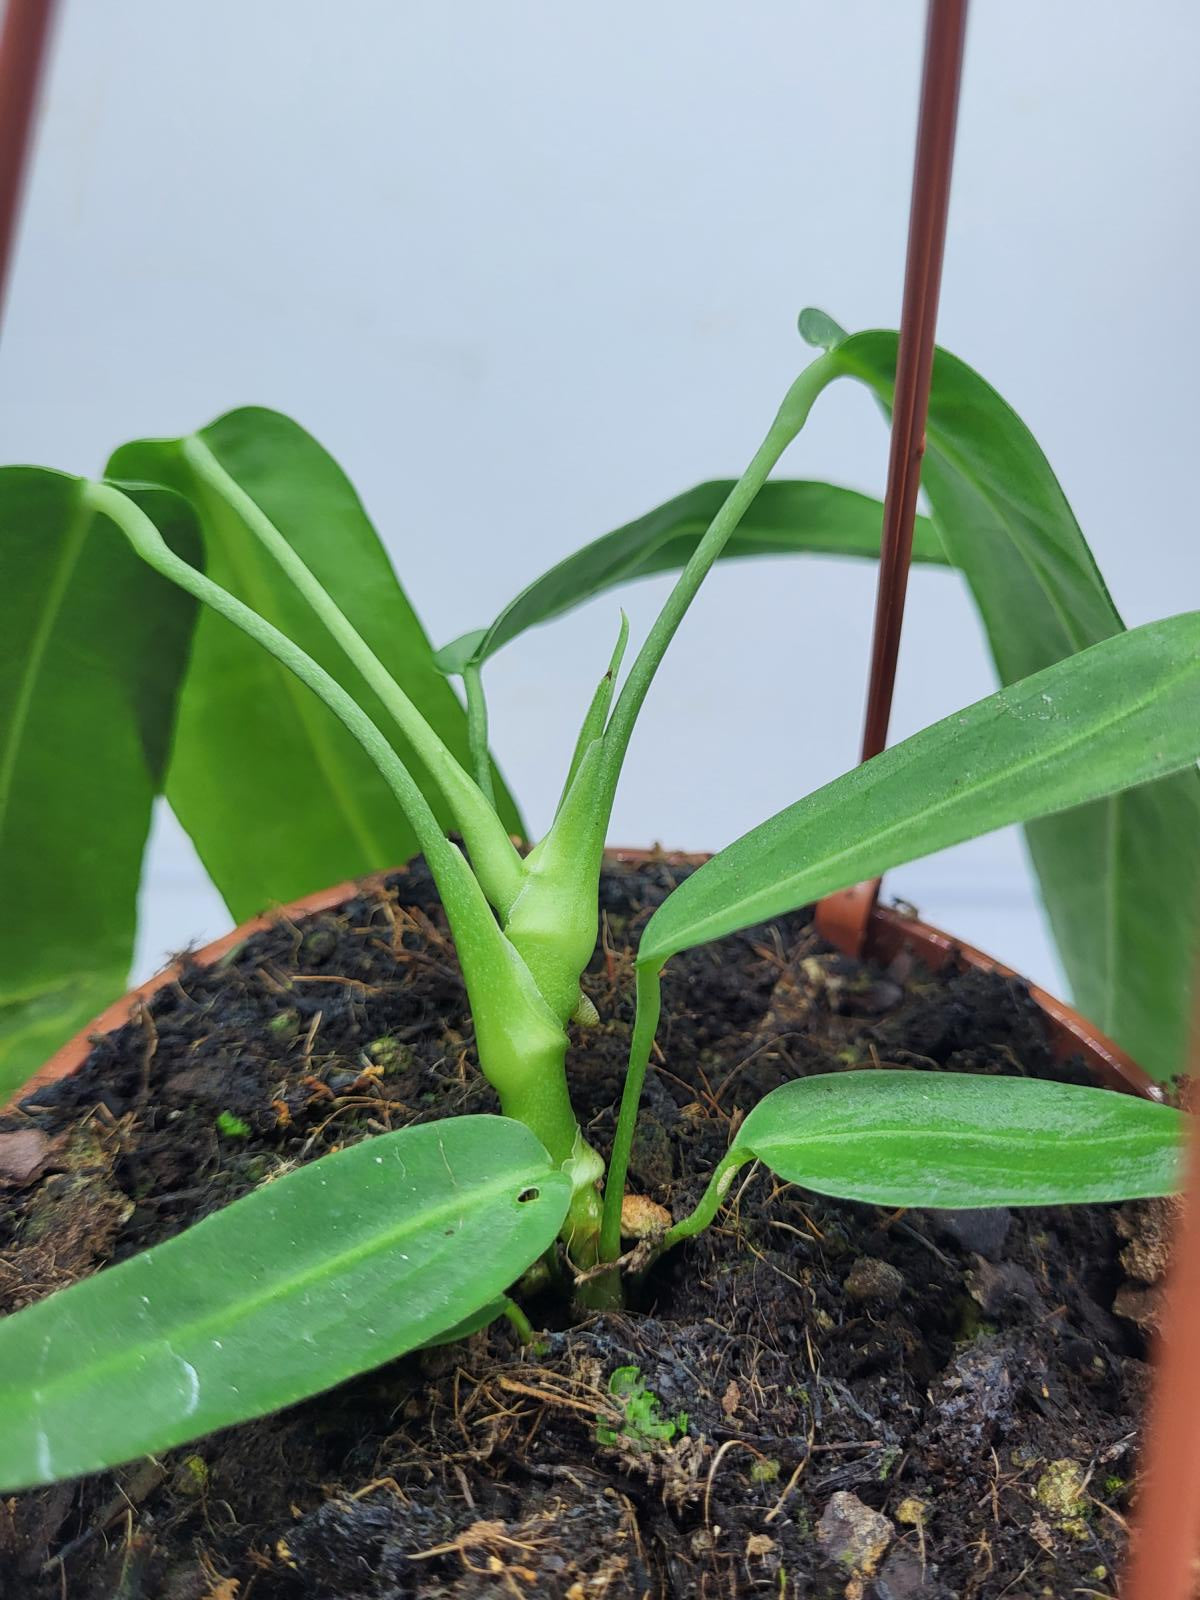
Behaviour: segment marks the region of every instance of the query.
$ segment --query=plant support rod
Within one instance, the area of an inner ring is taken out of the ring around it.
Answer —
[[[944,254],[967,13],[967,0],[930,0],[927,23],[884,510],[881,551],[861,760],[868,761],[886,747],[911,556],[934,353],[936,321]],[[817,915],[820,931],[843,949],[860,954],[879,888],[878,881],[846,890],[822,903]]]
[[[1195,1560],[1200,1541],[1200,1369],[1194,1342],[1200,1322],[1200,1118],[1197,1114],[1197,1090],[1200,1085],[1200,950],[1194,973],[1187,1059],[1182,1063],[1189,1128],[1185,1194],[1175,1227],[1155,1364],[1155,1381],[1143,1440],[1142,1481],[1130,1557],[1125,1575],[1129,1600],[1188,1600],[1194,1592]]]
[[[31,131],[56,0],[8,0],[0,33],[0,315],[2,319],[9,273],[13,256],[22,189],[31,138]]]

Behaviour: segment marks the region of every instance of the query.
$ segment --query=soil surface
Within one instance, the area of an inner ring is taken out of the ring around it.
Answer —
[[[1147,1371],[1138,1326],[1113,1314],[1138,1216],[1111,1209],[891,1214],[813,1195],[753,1167],[712,1230],[656,1265],[627,1311],[574,1320],[550,1299],[525,1301],[541,1339],[525,1350],[504,1321],[464,1343],[402,1359],[287,1411],[111,1473],[0,1502],[0,1598],[11,1600],[354,1600],[779,1596],[871,1600],[1017,1600],[1115,1591]],[[79,1076],[41,1091],[0,1125],[11,1136],[0,1232],[0,1311],[9,1311],[170,1235],[292,1165],[408,1122],[496,1106],[476,1067],[460,976],[427,873],[417,863],[335,913],[257,934],[215,970],[188,969],[135,1022],[98,1042]],[[886,971],[832,955],[801,914],[674,959],[665,976],[664,1021],[632,1164],[632,1186],[682,1216],[728,1144],[732,1124],[768,1090],[799,1075],[873,1065],[1056,1076],[1036,1012],[1019,982],[973,973],[932,978],[906,961]],[[632,1021],[632,946],[645,919],[683,872],[668,862],[605,873],[603,935],[585,985],[602,1019],[573,1049],[573,1093],[590,1142],[607,1153]]]

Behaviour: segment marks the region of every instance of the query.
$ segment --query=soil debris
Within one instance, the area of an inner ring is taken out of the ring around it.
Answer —
[[[1096,1590],[1098,1570],[1119,1570],[1146,1376],[1141,1331],[1111,1311],[1128,1271],[1110,1209],[894,1215],[785,1186],[760,1169],[741,1182],[714,1227],[634,1281],[628,1310],[573,1321],[558,1301],[530,1287],[517,1291],[539,1337],[525,1348],[505,1320],[463,1342],[397,1360],[292,1408],[129,1467],[0,1502],[0,1600],[415,1600],[708,1600],[759,1595],[788,1600],[896,1600],[984,1600]],[[432,884],[418,862],[332,913],[258,933],[217,970],[186,969],[130,1026],[99,1041],[79,1076],[41,1091],[0,1125],[29,1174],[0,1207],[0,1310],[11,1310],[161,1239],[326,1151],[418,1120],[496,1107],[476,1068],[463,987]],[[634,1186],[668,1217],[693,1206],[740,1118],[772,1087],[803,1075],[859,1066],[1059,1075],[1022,984],[975,972],[930,976],[909,960],[883,971],[830,953],[803,913],[676,958],[664,974],[664,1021],[632,1164]],[[629,960],[641,927],[682,872],[667,861],[604,874],[604,936],[584,983],[600,1021],[578,1033],[571,1084],[590,1141],[607,1150],[633,1023]],[[1038,1498],[1039,1484],[1068,1485],[1052,1507]]]

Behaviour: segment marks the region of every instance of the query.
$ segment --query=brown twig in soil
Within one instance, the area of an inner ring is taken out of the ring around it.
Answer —
[[[808,1293],[806,1286],[772,1261],[746,1238],[740,1234],[736,1236],[740,1245],[746,1249],[758,1261],[779,1275],[787,1282],[804,1294]],[[728,1234],[731,1230],[717,1230]]]
[[[158,1033],[151,1010],[144,1002],[139,1001],[133,1009],[130,1020],[143,1030],[144,1039],[140,1063],[140,1077],[136,1103],[140,1106],[144,1104],[149,1095],[151,1065],[157,1052],[158,1044]]]
[[[256,969],[254,974],[268,991],[277,995],[287,995],[290,991],[290,983],[280,975],[269,970],[266,965],[262,964]]]
[[[318,1010],[313,1017],[303,1043],[301,1053],[306,1063],[311,1060],[315,1041],[323,1020],[323,1010]]]
[[[332,974],[292,974],[292,983],[326,983],[359,990],[366,994],[376,995],[386,992],[383,986],[366,984],[363,980]]]
[[[506,1523],[482,1520],[474,1523],[451,1541],[422,1551],[408,1553],[408,1560],[416,1561],[457,1553],[465,1569],[473,1573],[498,1578],[515,1600],[525,1600],[516,1578],[530,1585],[538,1581],[538,1571],[521,1565],[506,1566],[497,1553],[498,1548],[503,1551],[516,1551],[528,1556],[535,1556],[539,1548],[552,1542],[548,1537],[522,1540],[512,1538],[504,1531]],[[487,1564],[481,1567],[474,1564],[467,1554],[472,1551],[487,1551]],[[540,1523],[549,1520],[543,1517],[536,1520]]]
[[[949,1269],[955,1270],[955,1264],[929,1239],[918,1229],[903,1220],[894,1220],[892,1225],[899,1231],[923,1246],[937,1259]]]
[[[671,1072],[664,1063],[656,1062],[656,1071],[659,1076],[675,1084],[689,1094],[694,1094],[696,1085]],[[728,1113],[723,1112],[718,1104],[712,1103],[708,1109],[715,1119],[721,1122],[729,1122]],[[697,1108],[704,1109],[699,1100],[695,1100],[690,1103]]]
[[[498,1380],[499,1387],[506,1391],[535,1399],[546,1405],[562,1406],[595,1415],[599,1410],[618,1424],[622,1419],[621,1411],[612,1405],[609,1396],[599,1389],[594,1390],[595,1398],[592,1402],[584,1402],[551,1390],[526,1384],[502,1374]]]
[[[720,1464],[726,1454],[734,1448],[744,1449],[760,1460],[765,1459],[762,1452],[745,1441],[738,1439],[729,1439],[722,1443],[715,1453],[707,1475],[703,1499],[703,1521],[706,1528],[711,1527],[710,1514],[711,1497],[714,1480]]]
[[[721,1100],[729,1087],[743,1070],[761,1055],[771,1052],[775,1052],[782,1056],[795,1069],[799,1064],[781,1047],[788,1039],[805,1037],[800,1029],[790,1029],[762,1041],[735,1064],[721,1081],[713,1096],[714,1107],[719,1111]]]
[[[749,942],[750,950],[768,965],[785,972],[794,957],[789,957],[784,949],[780,929],[773,925],[767,930],[773,945],[773,949],[761,943]]]
[[[780,1515],[785,1504],[798,1484],[799,1480],[808,1464],[812,1448],[812,1438],[811,1431],[808,1438],[806,1455],[795,1468],[783,1490],[772,1508],[764,1517],[764,1525],[773,1521]]]

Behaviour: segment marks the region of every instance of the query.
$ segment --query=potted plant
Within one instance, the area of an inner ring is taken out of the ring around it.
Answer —
[[[0,1531],[19,1593],[55,1593],[69,1572],[82,1593],[383,1595],[426,1592],[683,1593],[747,1582],[793,1593],[986,1593],[1024,1571],[1100,1584],[1117,1537],[1138,1381],[1137,1336],[1110,1315],[1121,1246],[1100,1203],[1169,1194],[1176,1180],[1180,1115],[1154,1094],[1113,1095],[1053,1061],[1042,1012],[1003,974],[846,961],[817,940],[805,908],[832,890],[1005,823],[1025,822],[1066,962],[1163,1078],[1177,1059],[1179,970],[1194,834],[1162,851],[1152,821],[1195,817],[1200,618],[1187,614],[1125,633],[1043,457],[1016,417],[974,373],[943,353],[935,370],[927,477],[936,524],[921,526],[919,553],[959,564],[979,598],[1005,687],[772,817],[699,867],[656,854],[625,866],[605,853],[607,818],[638,709],[699,585],[718,558],[786,547],[869,551],[878,508],[843,489],[767,481],[825,387],[853,375],[888,399],[896,336],[843,333],[809,313],[801,327],[822,349],[798,377],[740,480],[702,487],[584,549],[525,590],[491,627],[432,655],[388,574],[352,490],[316,444],[275,413],[236,412],[188,439],[126,445],[95,483],[22,468],[0,478],[0,504],[30,553],[68,551],[37,637],[57,642],[80,560],[118,608],[139,583],[182,688],[146,676],[120,637],[102,674],[138,805],[176,742],[167,784],[218,881],[253,886],[313,804],[272,719],[280,706],[318,754],[339,814],[309,818],[314,838],[352,826],[371,850],[380,794],[410,829],[423,863],[325,894],[309,920],[276,919],[202,967],[184,962],[75,1072],[25,1098],[0,1131],[0,1178],[11,1191],[2,1244],[0,1487],[16,1490],[97,1474],[8,1501]],[[588,703],[553,825],[531,849],[513,845],[514,812],[488,756],[482,664],[524,628],[628,577],[678,567],[676,586],[626,671],[627,625]],[[1098,892],[1113,909],[1102,962],[1089,907]],[[26,724],[43,704],[37,673],[27,675]],[[1126,919],[1155,918],[1112,957]],[[437,670],[463,676],[462,714]],[[14,794],[37,785],[14,758]]]

